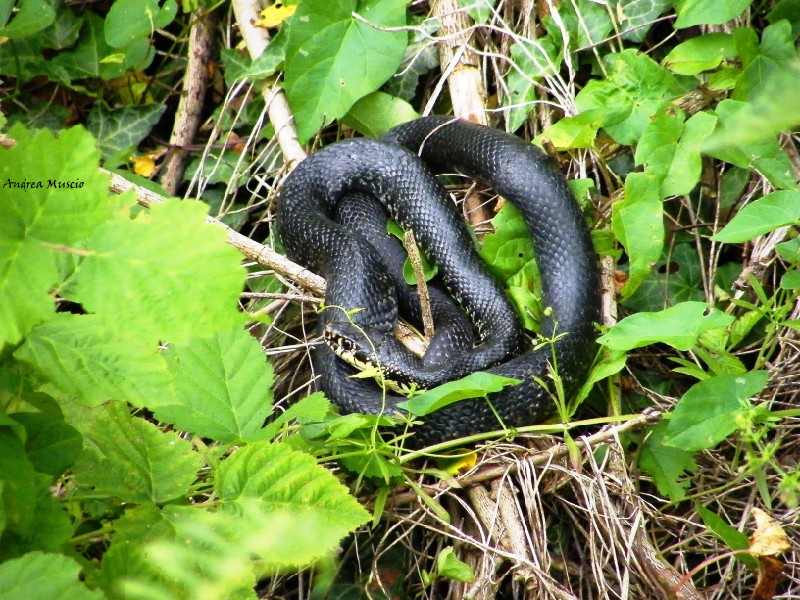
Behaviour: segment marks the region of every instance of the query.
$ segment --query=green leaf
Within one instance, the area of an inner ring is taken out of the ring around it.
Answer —
[[[795,264],[800,263],[800,238],[795,238],[789,241],[777,244],[775,248],[777,254],[785,260]]]
[[[226,504],[249,498],[257,498],[266,511],[283,512],[296,518],[313,518],[319,525],[318,538],[324,550],[330,550],[342,537],[370,519],[369,514],[331,473],[317,463],[312,456],[293,450],[289,446],[278,443],[257,442],[240,449],[222,463],[215,473],[215,488],[221,500]]]
[[[660,180],[657,176],[647,173],[632,173],[627,176],[625,183],[625,193],[623,199],[612,206],[612,230],[625,249],[629,259],[628,279],[621,292],[623,298],[630,296],[649,275],[652,267],[661,256],[664,238],[664,229],[660,189]]]
[[[29,131],[17,126],[10,130],[9,135],[18,142],[14,148],[0,149],[0,181],[15,183],[0,186],[0,298],[0,345],[5,342],[16,343],[36,325],[52,317],[54,310],[53,298],[48,292],[62,280],[57,268],[57,260],[84,247],[85,240],[97,226],[111,218],[119,208],[121,200],[108,196],[108,179],[97,171],[99,155],[90,136],[81,128],[62,130],[57,139],[48,131]],[[60,182],[78,182],[78,189],[55,187]]]
[[[780,287],[782,289],[789,290],[793,290],[800,289],[800,271],[796,269],[795,270],[784,273],[782,277],[781,276]]]
[[[382,27],[401,27],[406,25],[405,0],[344,0],[333,4],[325,0],[307,0],[299,5],[291,21],[285,61],[285,90],[297,124],[299,137],[306,141],[323,126],[343,116],[357,100],[379,88],[395,71],[403,57],[407,36],[405,32],[379,30],[354,17],[354,12],[370,23]]]
[[[35,511],[30,509],[35,503],[38,491],[34,468],[27,456],[23,442],[7,427],[0,426],[0,456],[2,456],[2,469],[0,469],[0,517],[0,523],[6,531],[3,536],[10,531],[22,536],[29,536],[34,528]]]
[[[786,20],[792,24],[792,36],[795,40],[800,34],[800,0],[779,0],[774,3],[774,7],[766,16],[768,21],[772,24],[776,23],[782,20]]]
[[[481,25],[487,23],[493,14],[492,12],[497,3],[497,0],[457,0],[461,8],[466,8],[469,15],[475,23]]]
[[[654,427],[642,446],[639,457],[639,464],[643,471],[650,475],[653,479],[659,492],[674,502],[678,502],[684,499],[690,482],[686,479],[681,480],[685,473],[693,472],[698,467],[690,451],[683,449],[664,445],[663,440],[666,434],[667,422],[662,422]]]
[[[437,571],[440,576],[457,581],[468,582],[473,581],[476,576],[468,564],[460,560],[456,555],[452,547],[446,547],[437,555]]]
[[[678,17],[675,23],[675,28],[679,29],[699,25],[717,25],[725,23],[741,15],[749,6],[752,0],[727,0],[723,2],[716,0],[677,0],[677,11]]]
[[[536,97],[536,82],[544,77],[557,73],[563,59],[560,52],[560,39],[547,35],[535,40],[525,39],[518,39],[510,49],[511,66],[506,77],[506,84],[508,92],[504,100],[504,105],[507,109],[506,116],[507,130],[514,131],[522,126],[533,108]]]
[[[15,358],[33,366],[61,390],[76,395],[83,405],[96,405],[108,399],[128,402],[139,407],[158,403],[174,403],[173,383],[164,360],[159,354],[156,343],[146,343],[132,337],[119,336],[109,330],[106,322],[94,315],[77,315],[62,313],[49,322],[36,328],[15,354]]]
[[[105,40],[103,32],[104,20],[92,11],[86,11],[83,16],[83,21],[77,46],[72,51],[59,53],[51,62],[55,65],[62,67],[75,79],[90,77],[99,77],[105,81],[124,76],[125,70],[125,64],[105,61],[103,60],[115,51]]]
[[[25,443],[25,450],[34,468],[38,472],[58,477],[66,471],[74,462],[83,447],[83,441],[79,432],[56,415],[30,412],[26,413],[16,413],[9,416],[24,426],[26,434]]]
[[[645,55],[631,49],[620,52],[606,54],[602,60],[608,74],[607,79],[601,80],[593,79],[576,95],[576,105],[580,112],[591,110],[602,110],[605,115],[603,126],[607,133],[620,144],[629,145],[636,143],[649,123],[652,116],[664,110],[670,101],[683,93],[684,87],[673,74]]]
[[[410,104],[403,99],[391,96],[383,92],[377,91],[360,98],[341,119],[342,123],[369,137],[380,137],[397,125],[416,119],[419,115]]]
[[[244,317],[237,310],[238,296],[244,285],[246,272],[240,265],[241,257],[233,247],[227,244],[225,231],[204,221],[209,206],[200,202],[171,200],[151,207],[132,220],[121,218],[97,229],[87,243],[93,252],[82,261],[75,275],[72,299],[81,303],[86,310],[103,317],[110,326],[122,330],[126,337],[135,337],[147,343],[162,341],[183,345],[202,331],[207,335],[242,324]],[[125,305],[126,319],[119,321],[118,314],[120,304]]]
[[[420,79],[434,69],[439,67],[439,56],[435,44],[430,44],[430,37],[439,29],[439,23],[434,19],[427,19],[415,25],[410,33],[410,40],[396,74],[387,81],[383,88],[387,93],[408,101],[413,100],[416,95]]]
[[[750,48],[755,33],[752,28],[734,31],[744,67],[731,99],[741,101],[748,100],[753,101],[760,96],[774,92],[771,88],[777,84],[798,90],[797,75],[798,58],[795,48],[791,25],[785,20],[766,27],[763,31],[760,46]],[[790,110],[795,116],[799,111],[791,105],[778,105],[782,111]],[[746,30],[747,34],[739,33]]]
[[[747,535],[733,527],[724,519],[719,515],[703,506],[695,502],[695,506],[706,527],[710,530],[718,537],[732,550],[747,550],[750,546],[750,541]],[[754,571],[758,569],[759,565],[758,561],[750,554],[737,552],[734,556],[749,568]]]
[[[771,193],[745,206],[736,215],[720,232],[713,236],[714,240],[726,243],[738,243],[747,241],[783,226],[800,224],[800,191],[779,190]]]
[[[125,404],[115,404],[99,409],[96,420],[89,424],[83,433],[87,440],[87,444],[74,469],[76,480],[80,486],[94,488],[96,493],[106,495],[130,503],[160,503],[185,496],[194,481],[202,464],[202,458],[192,450],[191,442],[180,437],[177,433],[160,431],[155,425],[141,418],[131,416]]]
[[[46,45],[50,48],[58,50],[63,50],[72,46],[78,38],[83,22],[83,16],[77,16],[70,7],[62,5],[57,10],[56,16],[53,22],[42,34],[47,40]]]
[[[296,420],[301,423],[308,422],[317,422],[321,421],[331,412],[332,406],[331,402],[320,392],[316,392],[294,403],[265,427],[263,431],[264,439],[269,440],[275,438],[280,430],[284,425],[292,420]]]
[[[664,443],[687,451],[695,451],[713,447],[733,432],[738,429],[737,416],[749,406],[749,399],[763,390],[769,378],[768,371],[752,371],[741,375],[721,375],[698,382],[686,392],[675,407],[666,432]]]
[[[47,554],[40,552],[32,552],[21,557],[9,561],[0,565],[0,596],[5,600],[101,600],[106,597],[100,592],[89,590],[79,579],[81,568],[76,560],[60,554]]]
[[[123,48],[127,46],[138,38],[148,38],[154,33],[156,29],[165,27],[171,23],[177,14],[177,3],[173,0],[165,0],[161,7],[158,0],[115,0],[109,10],[105,20],[105,37],[108,43],[115,48]]]
[[[448,382],[403,402],[397,404],[398,408],[405,410],[415,416],[424,416],[445,406],[461,400],[475,398],[486,398],[488,394],[501,391],[504,387],[521,383],[521,380],[504,377],[484,372],[475,372],[459,380]]]
[[[576,50],[593,46],[605,40],[612,29],[612,24],[609,14],[608,8],[597,3],[592,0],[574,0],[567,3],[562,3],[553,7],[557,11],[559,18],[558,22],[553,16],[545,16],[542,21],[550,36],[557,38],[567,35],[569,39],[569,49]]]
[[[598,342],[614,350],[625,351],[656,343],[664,343],[679,350],[688,351],[696,344],[700,334],[706,330],[728,326],[735,320],[733,316],[724,314],[714,308],[710,314],[706,315],[707,304],[703,302],[684,302],[658,312],[644,312],[630,315],[611,328],[609,332],[599,338]]]
[[[565,117],[545,129],[533,142],[538,143],[542,140],[549,140],[557,150],[563,150],[593,147],[595,138],[599,129],[603,124],[605,117],[604,112],[596,108],[582,112],[574,117]]]
[[[17,11],[12,19],[0,28],[0,38],[18,39],[30,36],[41,31],[53,23],[55,19],[55,12],[49,3],[44,0],[20,0],[17,6]]]
[[[611,0],[609,4],[618,18],[618,25],[622,34],[622,39],[638,43],[643,41],[655,20],[671,5],[671,0]]]
[[[233,442],[249,438],[259,431],[272,408],[272,368],[266,360],[261,345],[246,329],[239,327],[230,330],[220,331],[208,338],[195,338],[186,345],[175,347],[169,354],[175,366],[175,380],[176,394],[179,404],[163,406],[155,411],[156,418],[173,424],[176,428],[221,442]]]
[[[87,120],[87,128],[95,137],[104,159],[108,161],[113,158],[120,162],[127,162],[129,156],[120,156],[126,152],[129,152],[150,133],[153,127],[160,119],[167,107],[162,104],[155,104],[140,106],[127,106],[117,109],[107,109],[99,102],[94,104]]]
[[[723,33],[711,33],[692,38],[675,46],[664,59],[663,64],[673,72],[682,75],[695,75],[705,71],[713,69],[720,65],[723,59],[736,57],[736,44],[732,35]]]

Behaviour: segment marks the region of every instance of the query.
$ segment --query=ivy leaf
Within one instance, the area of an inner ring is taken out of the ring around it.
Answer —
[[[405,0],[346,0],[332,4],[326,0],[309,0],[300,4],[291,21],[285,61],[285,88],[298,128],[298,136],[303,140],[309,139],[322,126],[342,117],[357,100],[380,87],[395,71],[403,57],[407,36],[404,31],[381,31],[354,17],[355,12],[368,22],[381,27],[401,27],[406,25]]]
[[[416,119],[419,115],[409,103],[400,98],[394,97],[380,91],[376,91],[358,100],[341,120],[346,125],[350,126],[363,135],[371,137],[380,137],[397,125]]]
[[[663,442],[667,445],[689,451],[697,451],[715,446],[738,428],[737,417],[747,406],[750,398],[763,390],[769,378],[768,371],[752,371],[739,375],[722,375],[706,379],[695,384],[686,392],[676,405]]]
[[[685,75],[695,75],[715,68],[721,64],[723,59],[729,59],[735,57],[737,53],[735,39],[731,34],[719,33],[712,33],[692,38],[675,46],[664,59],[664,65],[676,74]]]
[[[675,503],[684,499],[690,482],[686,479],[681,480],[685,473],[693,472],[698,467],[691,452],[684,449],[665,445],[664,440],[667,428],[667,422],[662,422],[654,427],[642,446],[639,458],[639,463],[643,471],[652,477],[660,493]]]
[[[597,341],[613,350],[625,351],[656,343],[665,343],[679,350],[688,351],[696,344],[701,333],[711,329],[726,327],[736,319],[732,316],[725,314],[715,309],[709,314],[705,314],[708,307],[704,302],[684,302],[658,312],[642,312],[631,315],[616,324]]]
[[[175,366],[175,380],[176,394],[179,404],[163,406],[155,411],[156,419],[171,423],[180,429],[221,442],[232,442],[249,438],[259,431],[272,408],[271,388],[273,381],[272,370],[258,341],[243,328],[220,331],[208,338],[195,338],[186,345],[175,347],[169,354]]]
[[[84,247],[85,240],[98,225],[110,219],[118,209],[121,201],[108,195],[108,178],[98,173],[99,154],[91,137],[81,128],[62,130],[57,139],[49,130],[30,131],[18,126],[10,130],[9,135],[18,142],[14,148],[0,149],[0,180],[18,182],[22,187],[0,186],[0,298],[0,343],[16,343],[36,325],[52,317],[54,310],[53,298],[47,293],[62,280],[56,265],[60,257]],[[50,187],[50,182],[82,182],[80,189]]]
[[[714,240],[726,243],[738,243],[747,241],[783,226],[800,224],[800,191],[792,190],[779,190],[766,195],[742,208],[736,215],[720,232],[713,236]]]
[[[154,404],[157,400],[173,404],[174,389],[171,377],[155,343],[148,344],[134,338],[115,335],[107,326],[106,322],[95,315],[77,315],[62,313],[49,322],[36,328],[15,354],[15,358],[31,365],[63,391],[77,395],[80,402],[86,405],[96,405],[109,399],[127,402],[139,407]]]
[[[520,384],[521,380],[506,377],[484,372],[475,372],[459,380],[448,382],[403,402],[397,404],[398,408],[405,410],[415,416],[424,416],[445,406],[464,399],[487,397],[489,393],[500,392],[505,386]]]
[[[96,493],[112,497],[128,503],[161,503],[185,496],[190,486],[195,480],[202,463],[201,457],[192,450],[191,441],[181,438],[176,432],[164,432],[144,419],[131,416],[125,404],[118,403],[101,408],[97,419],[90,423],[83,433],[88,442],[73,470],[79,486],[94,488]]]
[[[50,49],[63,50],[70,47],[77,41],[83,22],[83,16],[77,16],[70,7],[62,5],[58,8],[53,23],[41,33],[47,40],[46,44]]]
[[[701,301],[705,298],[702,289],[702,275],[700,263],[696,250],[693,245],[686,243],[676,245],[672,248],[666,249],[650,275],[642,283],[633,295],[624,301],[624,306],[636,312],[647,311],[657,311],[681,302],[690,301]]]
[[[106,161],[113,159],[120,162],[126,162],[128,157],[120,155],[131,150],[149,134],[167,108],[162,104],[155,104],[140,106],[127,106],[117,109],[108,109],[100,102],[94,104],[87,120],[87,127],[96,139],[103,156]]]
[[[89,590],[79,579],[81,568],[75,559],[59,554],[48,554],[41,552],[31,552],[23,556],[0,564],[0,597],[11,599],[18,598],[28,600],[51,600],[55,598],[68,598],[72,600],[102,600],[106,597],[99,591]]]
[[[624,198],[612,206],[612,231],[625,248],[629,261],[628,279],[621,292],[623,298],[630,296],[649,275],[652,267],[662,254],[664,235],[663,213],[660,190],[661,182],[656,175],[649,173],[631,173],[626,177]]]
[[[248,498],[258,499],[266,511],[286,513],[295,519],[313,518],[320,528],[317,534],[324,549],[329,550],[345,535],[370,519],[369,514],[334,476],[311,456],[279,443],[257,442],[240,449],[222,463],[215,473],[215,488],[222,502],[228,504]]]
[[[147,343],[166,341],[184,345],[200,331],[209,334],[242,324],[243,316],[236,311],[238,296],[243,287],[246,273],[240,265],[240,254],[225,242],[226,231],[205,222],[208,205],[198,202],[172,200],[151,207],[148,212],[142,212],[133,220],[122,218],[97,229],[87,243],[93,252],[82,261],[75,275],[72,299],[81,303],[86,310],[103,317],[110,328],[123,330],[125,337],[135,337]],[[124,303],[126,314],[125,321],[118,320],[119,305]]]
[[[126,66],[120,62],[110,62],[103,59],[114,53],[114,49],[106,42],[103,32],[104,21],[101,17],[90,11],[86,11],[83,16],[83,23],[77,45],[72,51],[62,52],[52,59],[51,64],[64,68],[71,75],[72,80],[89,77],[99,77],[105,81],[124,76]]]
[[[727,0],[723,3],[716,0],[677,0],[677,11],[678,17],[675,23],[677,29],[685,28],[697,25],[717,25],[725,23],[739,16],[751,4],[751,0]]]

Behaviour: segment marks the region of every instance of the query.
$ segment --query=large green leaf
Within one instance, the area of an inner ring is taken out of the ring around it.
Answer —
[[[59,389],[76,395],[81,404],[96,405],[109,399],[128,402],[139,407],[156,405],[160,403],[174,403],[174,387],[164,359],[160,356],[155,342],[148,343],[131,336],[117,335],[109,329],[106,322],[95,315],[58,314],[53,320],[34,329],[26,341],[15,354],[16,358],[29,364],[43,374]]]
[[[81,568],[75,559],[59,554],[47,554],[40,552],[33,552],[0,565],[0,597],[4,600],[102,600],[106,597],[101,592],[89,590],[79,579]]]
[[[54,303],[49,291],[61,281],[56,262],[61,256],[80,252],[85,246],[85,240],[98,225],[110,219],[120,207],[120,201],[108,197],[108,179],[97,172],[99,154],[91,137],[81,128],[62,130],[57,139],[48,131],[28,131],[20,127],[13,127],[8,134],[18,142],[14,148],[0,148],[0,202],[0,337],[0,343],[16,343],[37,324],[53,316]],[[57,187],[65,182],[75,187]]]
[[[664,444],[688,451],[695,451],[713,447],[740,427],[737,415],[749,407],[749,399],[763,390],[769,378],[768,371],[751,371],[740,375],[721,375],[698,382],[685,393],[676,406],[666,432]]]
[[[105,20],[105,37],[109,45],[116,48],[123,48],[138,38],[150,38],[157,28],[165,27],[170,24],[177,14],[177,2],[173,0],[165,0],[160,4],[159,0],[115,0],[109,10]]]
[[[300,4],[291,21],[285,61],[285,90],[294,115],[299,137],[304,141],[316,133],[320,127],[342,117],[358,99],[376,90],[395,72],[403,57],[407,39],[406,32],[381,30],[374,27],[403,27],[406,23],[405,0],[345,0],[333,3],[323,0],[307,0]],[[366,22],[353,16],[353,12],[361,16]]]
[[[131,416],[126,406],[120,403],[104,407],[95,420],[91,422],[83,433],[88,442],[74,469],[76,480],[80,486],[93,488],[96,493],[115,498],[128,503],[160,503],[184,496],[195,479],[202,464],[202,458],[192,450],[191,442],[182,438],[175,432],[164,432],[144,419]]]
[[[653,313],[642,312],[628,316],[611,328],[609,332],[599,338],[598,342],[614,350],[624,351],[656,343],[665,343],[679,350],[690,350],[696,343],[701,333],[710,329],[726,327],[735,320],[733,316],[724,314],[715,309],[706,316],[707,305],[703,302],[683,302],[672,307]]]
[[[677,0],[677,8],[678,18],[675,23],[675,27],[679,29],[699,25],[717,25],[725,23],[737,17],[751,4],[752,0]]]
[[[504,387],[521,383],[521,380],[506,377],[484,372],[475,372],[459,380],[448,382],[398,404],[398,408],[404,409],[416,416],[424,416],[445,406],[464,399],[487,397],[488,393],[500,392]]]
[[[177,428],[222,442],[233,442],[251,437],[262,428],[265,419],[272,409],[272,370],[258,341],[243,328],[237,328],[218,332],[209,338],[195,338],[186,345],[175,347],[170,354],[175,366],[175,382],[178,404],[165,406],[155,412],[157,419],[174,424]]]
[[[5,22],[4,15],[0,12],[0,38],[18,39],[33,35],[51,25],[55,18],[55,12],[50,4],[44,0],[19,0],[16,11],[12,13],[13,17],[9,22]],[[14,2],[9,3],[12,7]]]
[[[800,224],[800,191],[794,190],[780,190],[771,193],[745,206],[736,215],[713,239],[726,243],[738,243],[747,241],[783,226]]]
[[[225,243],[226,232],[205,222],[208,205],[198,202],[172,200],[152,207],[133,219],[121,218],[97,230],[87,243],[93,252],[83,260],[76,273],[71,299],[79,302],[88,310],[104,317],[111,328],[122,329],[127,337],[134,337],[148,343],[164,341],[182,344],[204,331],[207,335],[243,323],[243,316],[237,312],[238,296],[244,285],[245,271],[240,265],[240,255],[233,247]],[[120,305],[125,306],[125,320],[117,319]]]

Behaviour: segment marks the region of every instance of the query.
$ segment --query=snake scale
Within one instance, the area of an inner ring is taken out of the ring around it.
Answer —
[[[398,311],[396,284],[368,238],[337,220],[337,208],[359,192],[379,201],[389,215],[404,228],[413,230],[419,246],[439,268],[440,279],[474,324],[475,342],[462,345],[451,359],[428,361],[403,356],[411,368],[421,368],[423,381],[438,383],[478,369],[523,381],[484,398],[459,401],[426,416],[414,432],[413,445],[430,444],[503,427],[515,427],[539,422],[554,411],[553,399],[536,381],[548,381],[548,364],[556,364],[568,398],[584,380],[594,356],[594,322],[599,319],[599,275],[590,235],[582,214],[559,170],[538,148],[510,134],[452,118],[428,116],[399,126],[380,139],[357,138],[330,144],[301,162],[286,178],[278,197],[278,227],[288,257],[327,278],[326,306],[359,311],[347,315],[332,307],[319,313],[321,332],[336,323],[352,322],[392,356],[403,352],[391,334]],[[488,185],[520,210],[533,240],[541,277],[543,305],[548,308],[540,326],[543,334],[558,338],[554,344],[526,350],[519,319],[497,283],[486,273],[460,214],[435,176],[456,171]],[[345,412],[392,413],[403,397],[383,393],[374,381],[350,378],[355,369],[341,360],[325,344],[315,351],[314,362],[319,387]],[[443,336],[456,335],[445,327]],[[464,329],[455,318],[455,330]]]

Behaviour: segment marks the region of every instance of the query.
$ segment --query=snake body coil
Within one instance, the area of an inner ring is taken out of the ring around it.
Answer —
[[[585,377],[594,355],[594,323],[599,317],[599,275],[588,229],[562,175],[541,151],[520,139],[493,129],[445,117],[426,117],[397,127],[381,140],[353,139],[329,145],[299,164],[284,182],[277,208],[282,241],[290,258],[327,277],[326,305],[359,310],[350,317],[356,325],[388,340],[398,311],[392,282],[368,240],[335,221],[337,203],[351,191],[365,192],[378,199],[401,226],[413,230],[421,247],[439,267],[443,283],[475,323],[477,345],[429,373],[435,383],[479,370],[524,380],[522,384],[506,388],[486,399],[463,400],[428,415],[413,437],[417,446],[500,428],[498,416],[507,427],[537,423],[553,411],[552,398],[536,381],[548,381],[548,364],[556,366],[568,397]],[[553,344],[518,354],[523,339],[518,317],[480,262],[460,216],[432,173],[459,172],[489,185],[519,209],[532,235],[542,282],[543,305],[550,308],[541,325],[542,334],[559,339]],[[402,397],[383,394],[373,382],[348,377],[354,370],[325,346],[316,352],[315,363],[321,389],[346,412],[392,412]],[[332,319],[347,320],[326,309],[320,318],[322,328]]]

